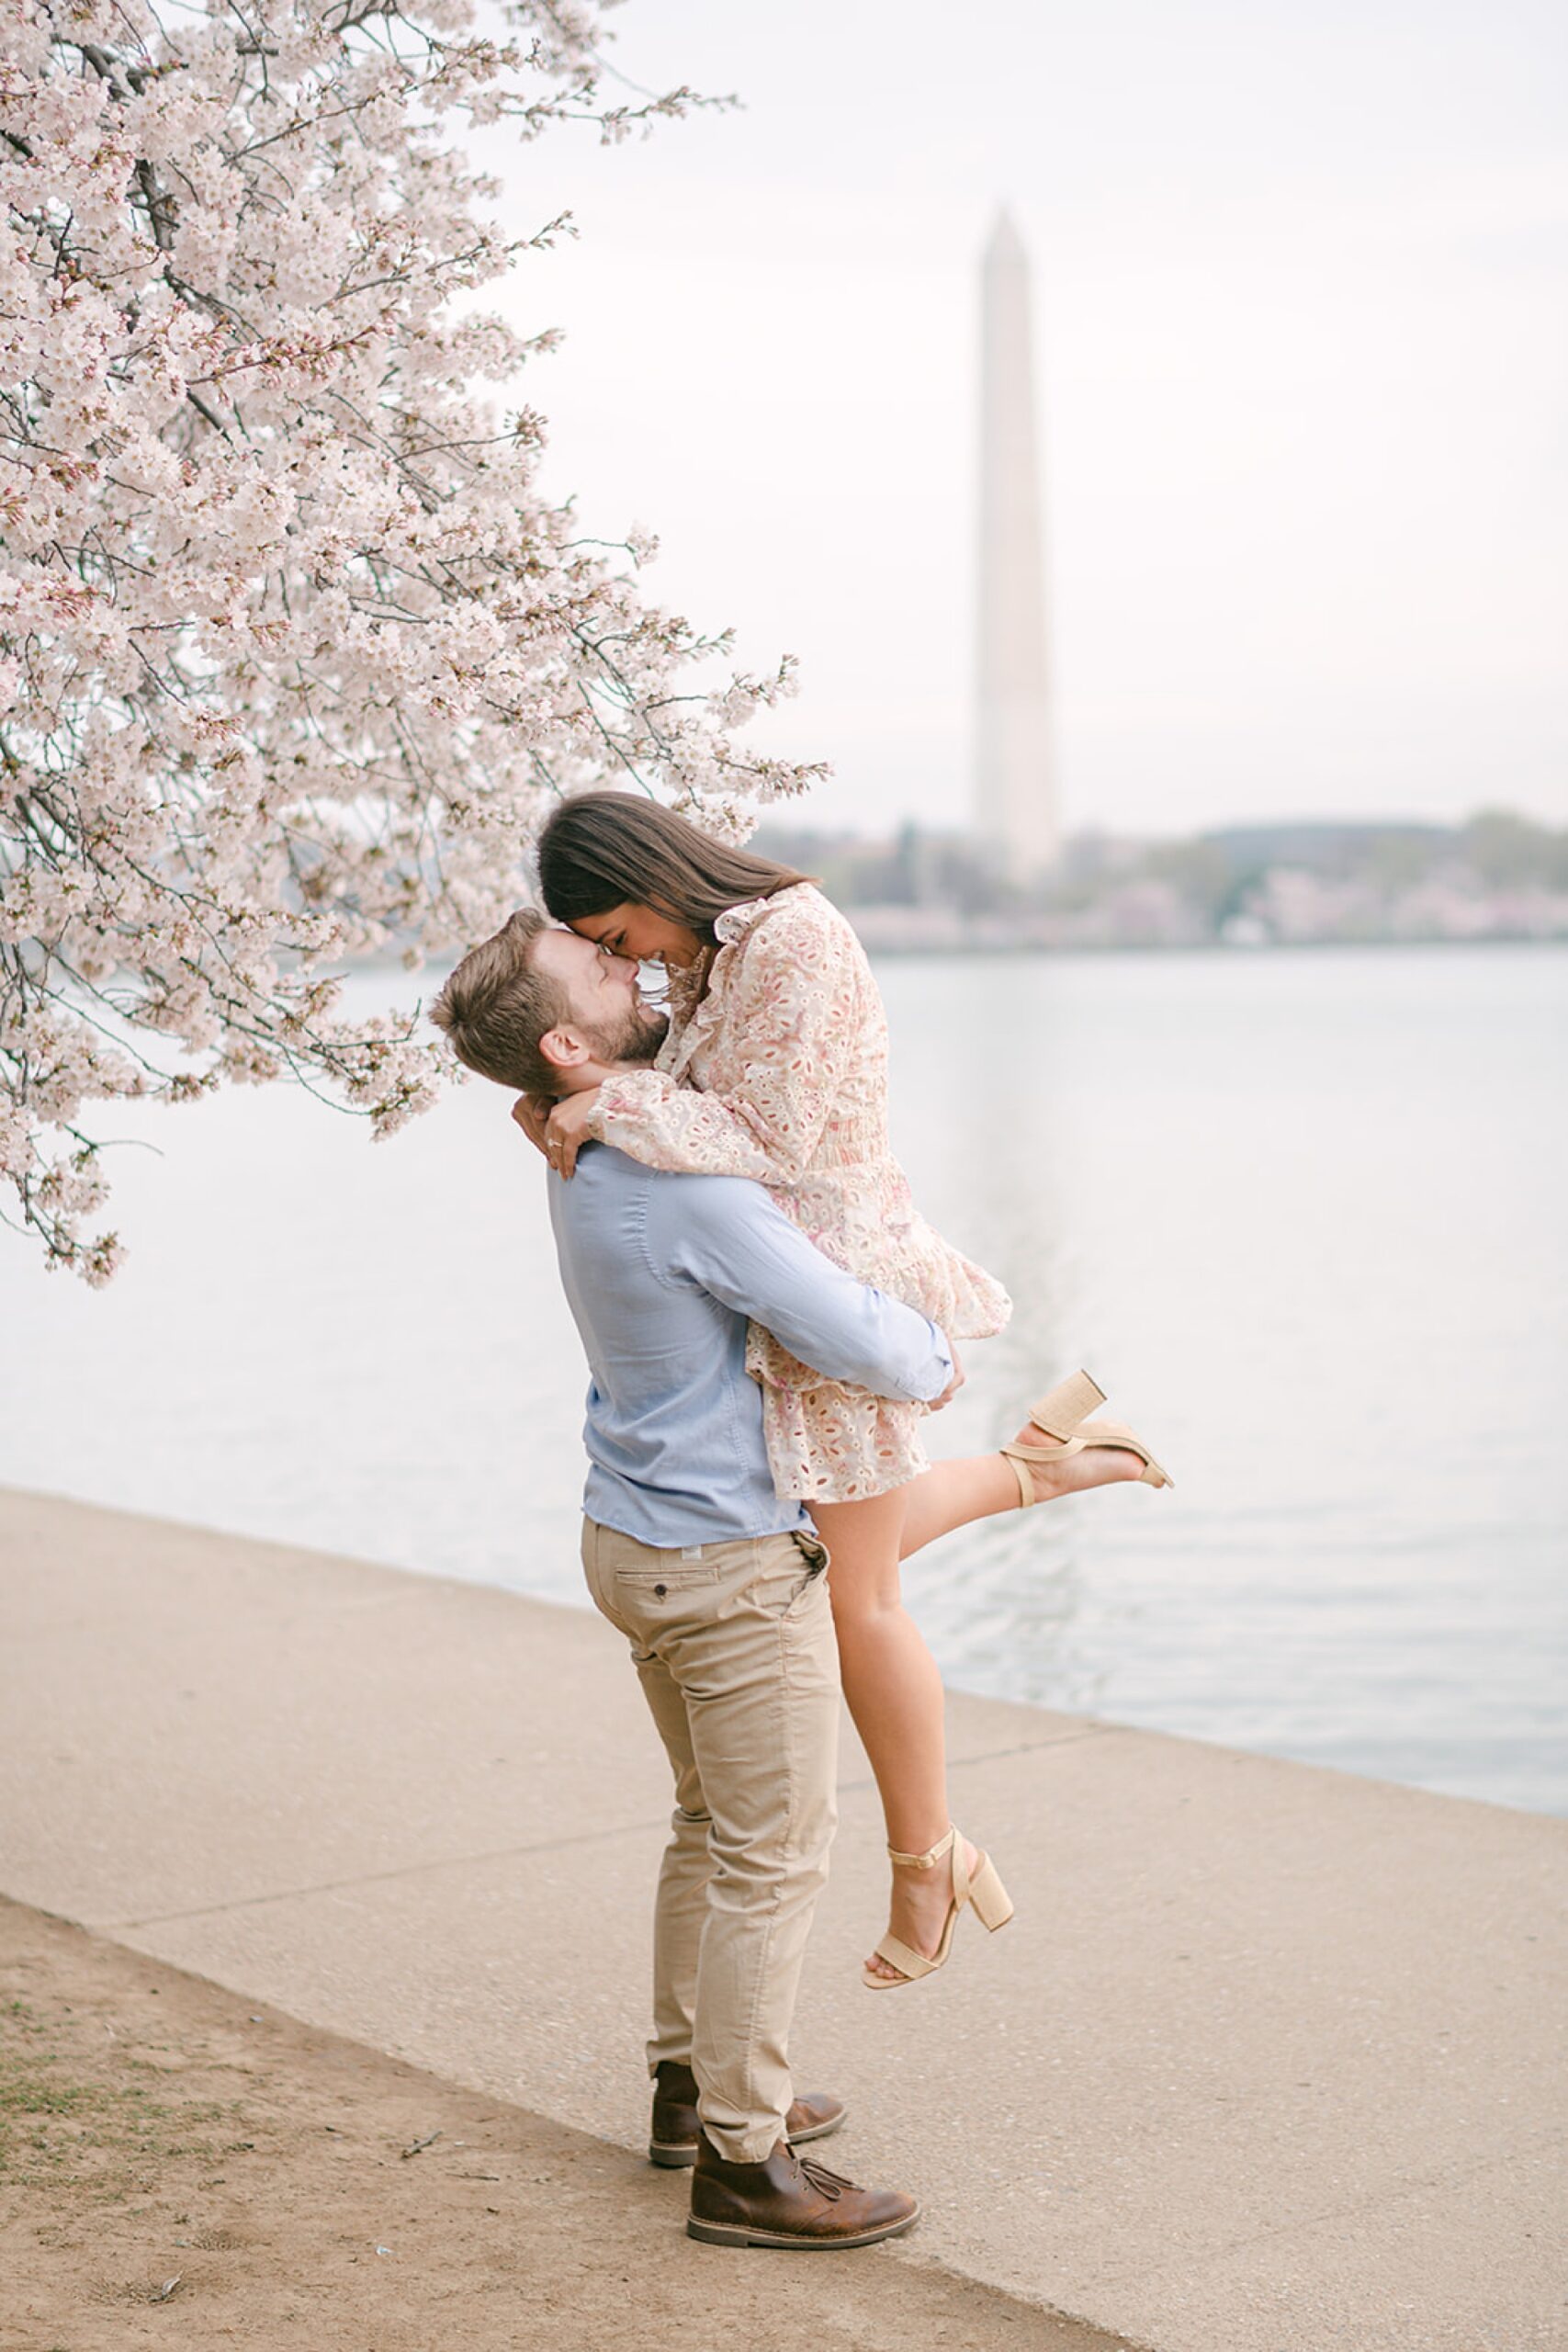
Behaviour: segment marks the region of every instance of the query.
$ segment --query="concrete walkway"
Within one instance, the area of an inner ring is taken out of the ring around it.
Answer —
[[[1021,1908],[999,1939],[964,1928],[953,1965],[930,1984],[881,1999],[860,1989],[855,1962],[881,1928],[880,1818],[863,1760],[851,1744],[834,1877],[814,1939],[795,2035],[802,2083],[841,2089],[855,2109],[835,2162],[919,2190],[929,2212],[916,2239],[854,2261],[927,2260],[1166,2352],[1566,2352],[1562,1919],[1568,1825],[1009,1704],[954,1697],[950,1719],[957,1817],[997,1851]],[[34,1497],[0,1495],[0,1891],[468,2085],[629,2148],[646,2129],[639,2056],[649,1889],[668,1812],[662,1764],[619,1641],[597,1618],[503,1594]]]

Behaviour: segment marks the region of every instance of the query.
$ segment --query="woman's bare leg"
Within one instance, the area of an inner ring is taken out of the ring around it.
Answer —
[[[900,1489],[862,1501],[812,1505],[813,1518],[831,1555],[829,1582],[845,1697],[882,1796],[888,1844],[902,1852],[921,1853],[945,1836],[950,1819],[946,1782],[943,1690],[937,1664],[902,1601],[899,1561],[954,1528],[1019,1506],[1019,1484],[1010,1461],[993,1453],[941,1464]],[[949,1871],[894,1870],[890,1917],[892,1934],[929,1956],[937,1947],[952,1895]],[[1142,1464],[1125,1450],[1092,1449],[1061,1463],[1030,1468],[1040,1499],[1140,1475]],[[869,1965],[892,1980],[900,1973],[873,1957]],[[1029,1424],[1019,1436],[1037,1442],[1043,1434]],[[965,1841],[971,1868],[976,1854]]]
[[[812,1515],[831,1556],[829,1580],[845,1696],[881,1792],[889,1843],[901,1850],[922,1851],[944,1834],[947,1825],[942,1685],[935,1660],[902,1602],[898,1567],[907,1487],[860,1501],[812,1505]]]
[[[906,1559],[931,1543],[962,1526],[1020,1507],[1020,1487],[1010,1462],[998,1452],[979,1456],[959,1458],[937,1464],[900,1490],[906,1500],[899,1556]]]
[[[906,1500],[899,1557],[906,1558],[955,1528],[1020,1507],[1020,1485],[1010,1460],[994,1453],[938,1463],[900,1490]],[[1138,1457],[1122,1447],[1089,1447],[1057,1463],[1027,1465],[1036,1501],[1043,1502],[1096,1487],[1139,1478],[1144,1466]],[[1032,1423],[1025,1423],[1014,1442],[1055,1443]]]
[[[899,1563],[907,1487],[860,1501],[811,1505],[813,1518],[831,1555],[829,1585],[845,1697],[881,1793],[889,1846],[906,1852],[920,1853],[944,1837],[949,1824],[945,1763],[944,1696],[939,1668],[900,1597]],[[890,1923],[893,1933],[917,1949],[934,1952],[951,1897],[948,1872],[894,1871]],[[870,1964],[891,1978],[899,1973],[874,1960]]]

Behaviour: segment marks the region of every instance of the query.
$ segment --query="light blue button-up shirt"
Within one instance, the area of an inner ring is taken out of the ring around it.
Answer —
[[[916,1311],[857,1282],[821,1256],[753,1182],[735,1178],[656,1171],[607,1146],[585,1145],[570,1179],[548,1175],[550,1211],[565,1289],[592,1370],[584,1435],[591,1464],[583,1504],[589,1517],[652,1546],[671,1548],[786,1531],[805,1521],[802,1505],[773,1491],[763,1437],[761,1388],[745,1372],[746,1319],[753,1317],[820,1373],[894,1399],[931,1401],[949,1384],[953,1360],[943,1333]]]

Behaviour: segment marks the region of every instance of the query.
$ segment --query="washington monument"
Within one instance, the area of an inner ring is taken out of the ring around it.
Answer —
[[[1027,882],[1055,859],[1059,844],[1052,762],[1028,259],[1012,220],[1000,211],[983,258],[982,291],[980,542],[976,729],[976,831],[1006,878]]]

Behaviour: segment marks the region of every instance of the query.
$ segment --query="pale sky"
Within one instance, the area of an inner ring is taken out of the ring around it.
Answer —
[[[767,740],[838,772],[799,813],[837,827],[964,823],[969,814],[977,261],[998,202],[1009,201],[1033,259],[1060,790],[1066,826],[1174,833],[1212,823],[1303,815],[1458,817],[1493,802],[1568,823],[1568,13],[1558,0],[629,0],[613,57],[638,83],[739,92],[744,112],[671,124],[615,152],[560,135],[505,157],[507,225],[518,234],[570,205],[581,241],[523,263],[504,302],[522,327],[562,326],[567,346],[527,371],[525,395],[551,422],[550,487],[577,493],[585,526],[610,536],[635,521],[663,542],[648,590],[706,628],[734,623],[748,662],[797,653],[804,689]]]

